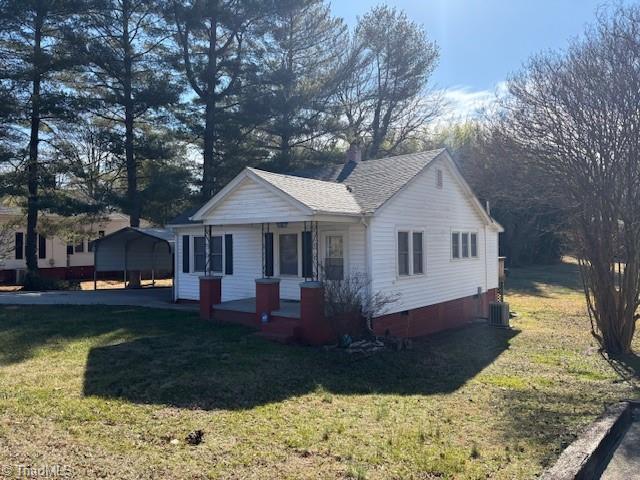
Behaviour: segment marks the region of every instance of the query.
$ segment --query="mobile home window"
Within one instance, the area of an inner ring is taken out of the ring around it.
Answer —
[[[398,274],[402,276],[409,275],[409,232],[403,231],[398,232]]]
[[[82,239],[75,245],[74,249],[75,253],[84,253],[84,239]]]
[[[469,256],[469,234],[467,233],[462,233],[461,236],[461,240],[462,258],[468,258]]]
[[[460,233],[456,232],[454,232],[453,234],[452,232],[451,242],[452,254],[452,258],[456,259],[460,258]]]
[[[45,259],[47,258],[46,245],[46,237],[42,235],[38,234],[38,258],[41,259]]]
[[[15,259],[20,260],[24,258],[24,236],[23,232],[16,232],[15,235]]]
[[[222,273],[223,257],[223,236],[211,236],[210,253],[210,260],[211,272]]]
[[[478,257],[477,233],[472,233],[470,234],[471,248],[471,257],[475,258]]]
[[[205,272],[206,266],[206,243],[204,235],[199,237],[193,237],[193,272]]]
[[[424,273],[423,234],[422,232],[413,232],[412,240],[413,262],[413,274],[416,275]]]
[[[298,275],[298,234],[279,234],[279,259],[280,275]]]

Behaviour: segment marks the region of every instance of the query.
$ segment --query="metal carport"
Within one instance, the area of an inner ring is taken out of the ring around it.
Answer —
[[[94,241],[93,245],[94,259],[94,290],[97,286],[97,272],[122,272],[126,288],[129,272],[150,272],[154,285],[157,274],[173,274],[174,234],[169,230],[157,228],[144,228],[126,227]]]

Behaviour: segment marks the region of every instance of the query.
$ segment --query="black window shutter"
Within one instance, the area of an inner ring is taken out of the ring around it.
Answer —
[[[233,234],[225,234],[225,275],[233,275]]]
[[[16,232],[15,235],[15,259],[23,259],[24,253],[24,234],[21,232]]]
[[[190,273],[190,236],[186,235],[182,235],[182,269],[183,273]]]
[[[46,245],[46,237],[42,235],[38,235],[38,255],[40,259],[45,259],[47,258]]]
[[[272,277],[274,274],[274,251],[273,232],[268,232],[264,234],[264,246],[265,250],[264,254],[265,262],[265,271],[264,273],[266,277]]]
[[[313,278],[313,267],[312,232],[308,231],[304,231],[302,234],[302,276],[305,278]]]

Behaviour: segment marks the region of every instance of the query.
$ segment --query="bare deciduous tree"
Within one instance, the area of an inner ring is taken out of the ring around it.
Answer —
[[[443,101],[426,87],[439,58],[439,50],[436,44],[428,40],[422,27],[408,19],[404,13],[386,6],[380,6],[373,9],[360,19],[349,47],[345,52],[344,67],[351,72],[343,80],[337,94],[338,112],[345,122],[342,135],[348,143],[365,141],[364,158],[376,158],[394,153],[401,144],[419,135],[422,128],[439,114]]]
[[[640,7],[618,8],[613,14],[601,14],[597,23],[582,39],[574,41],[565,53],[538,56],[532,59],[524,71],[509,83],[510,97],[504,101],[509,113],[506,125],[514,139],[531,153],[531,159],[548,172],[556,192],[562,196],[569,213],[568,219],[580,262],[593,333],[609,354],[629,353],[635,329],[640,294]]]

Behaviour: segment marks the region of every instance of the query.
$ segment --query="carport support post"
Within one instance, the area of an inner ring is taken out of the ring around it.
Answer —
[[[213,317],[213,306],[221,303],[221,286],[222,276],[203,276],[199,278],[200,308],[200,318],[204,320],[211,320]]]
[[[99,242],[95,242],[94,245],[93,251],[94,255],[94,270],[93,274],[94,284],[94,291],[97,290],[97,251],[99,244]]]

